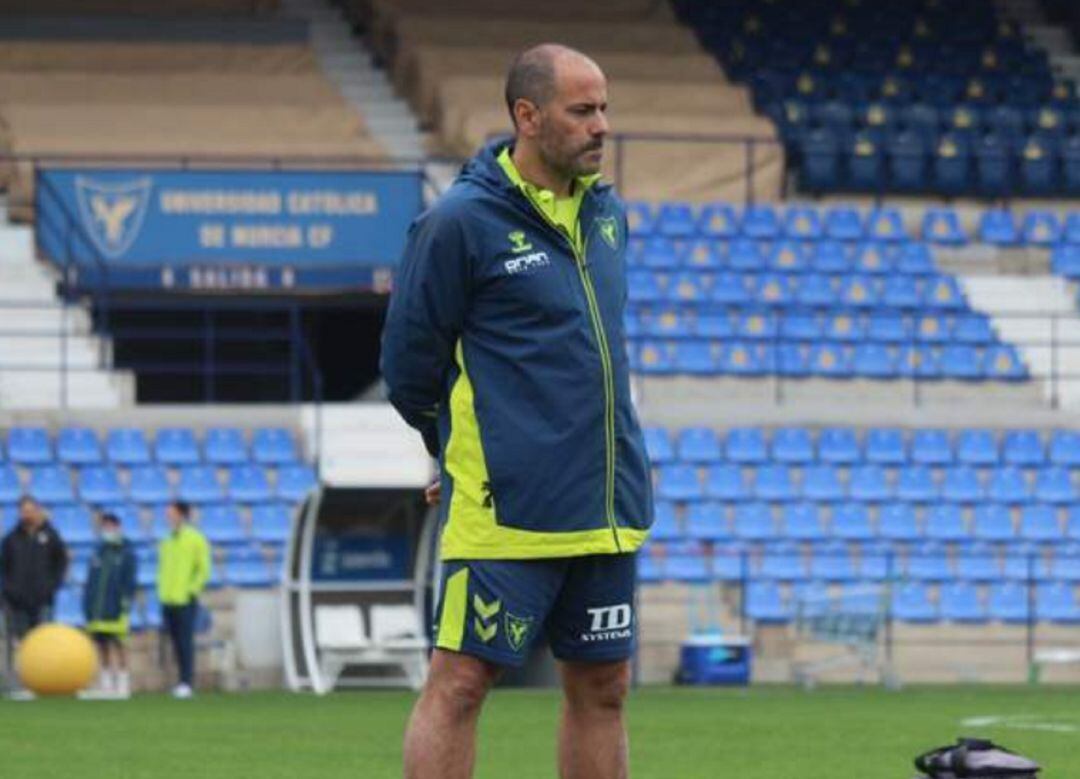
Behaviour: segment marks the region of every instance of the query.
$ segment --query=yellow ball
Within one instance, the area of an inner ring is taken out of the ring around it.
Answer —
[[[39,626],[28,633],[19,646],[15,661],[17,674],[25,687],[39,695],[72,695],[88,686],[97,675],[98,659],[96,650],[89,638],[82,632],[69,626],[54,623]]]

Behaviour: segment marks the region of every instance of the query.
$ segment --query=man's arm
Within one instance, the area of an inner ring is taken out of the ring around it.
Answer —
[[[60,587],[64,580],[69,562],[68,550],[58,532],[50,526],[49,529],[52,536],[52,542],[50,546],[50,578],[49,582],[51,592],[55,593]]]
[[[205,588],[210,578],[212,562],[210,545],[202,534],[197,534],[193,551],[194,555],[193,573],[191,584],[191,595],[193,599],[198,597]]]
[[[392,294],[382,337],[381,369],[389,391],[389,399],[407,423],[419,431],[430,454],[437,458],[439,451],[437,419],[445,379],[464,321],[471,274],[468,252],[460,220],[444,208],[429,212],[418,219],[411,228],[404,255]]]

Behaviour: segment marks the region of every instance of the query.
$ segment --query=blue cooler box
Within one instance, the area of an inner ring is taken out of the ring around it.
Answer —
[[[752,649],[750,640],[745,637],[709,634],[693,636],[682,645],[680,656],[679,683],[693,685],[748,685],[751,675]]]

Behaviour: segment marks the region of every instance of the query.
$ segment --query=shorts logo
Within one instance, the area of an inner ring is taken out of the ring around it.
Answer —
[[[505,626],[507,641],[511,648],[516,652],[520,651],[524,645],[533,621],[532,618],[520,618],[508,612],[505,615]]]
[[[496,600],[490,603],[485,603],[478,595],[474,594],[473,601],[473,608],[476,613],[473,624],[474,631],[478,639],[484,643],[489,643],[495,637],[498,627],[497,615],[501,609],[501,600]]]
[[[587,609],[591,619],[590,632],[581,634],[581,642],[595,642],[630,638],[632,634],[630,627],[632,620],[632,610],[630,604],[623,603],[613,606]]]
[[[546,252],[541,251],[528,254],[523,256],[505,260],[504,266],[508,274],[512,275],[549,266],[551,262]]]
[[[511,249],[514,253],[519,254],[533,249],[531,243],[528,243],[526,234],[522,231],[513,231],[508,234],[508,238],[511,244]]]
[[[617,223],[615,217],[601,217],[596,220],[601,236],[608,245],[613,249],[617,248],[618,237]]]

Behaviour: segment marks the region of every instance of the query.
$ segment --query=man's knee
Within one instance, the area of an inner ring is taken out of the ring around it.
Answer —
[[[567,704],[576,709],[604,710],[617,713],[621,711],[629,691],[630,679],[630,667],[628,662],[598,664],[578,663],[565,664],[564,673],[564,688]]]
[[[477,714],[482,706],[488,692],[498,677],[498,669],[494,666],[472,657],[436,651],[433,657],[426,688],[427,694],[435,696],[446,705],[450,706],[456,716],[471,716]]]

